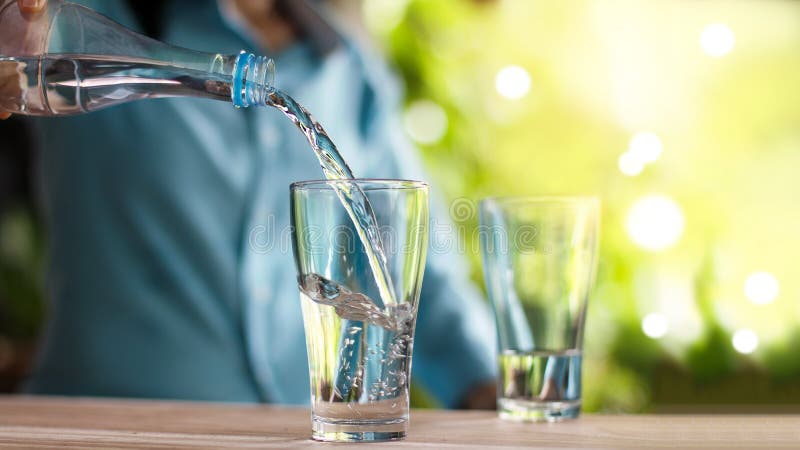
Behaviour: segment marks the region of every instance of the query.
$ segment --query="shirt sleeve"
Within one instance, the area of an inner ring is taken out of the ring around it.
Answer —
[[[372,78],[365,88],[368,92],[362,98],[372,98],[371,102],[364,101],[361,113],[362,129],[367,131],[367,144],[360,156],[370,160],[365,175],[422,180],[431,182],[431,204],[430,241],[419,307],[414,344],[413,372],[416,382],[420,382],[443,406],[450,408],[459,406],[469,389],[481,383],[493,381],[496,376],[494,327],[490,310],[474,283],[469,279],[463,245],[458,244],[459,232],[449,217],[449,210],[440,199],[435,183],[423,170],[417,149],[412,146],[403,133],[398,119],[399,89],[387,73],[371,73],[367,72]],[[381,64],[372,62],[368,65],[373,71]]]

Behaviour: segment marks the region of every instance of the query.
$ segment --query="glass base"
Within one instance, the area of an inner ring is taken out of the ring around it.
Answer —
[[[574,419],[579,416],[581,408],[581,400],[563,401],[531,401],[516,399],[498,398],[498,407],[499,417],[505,420],[535,422],[558,422],[567,419]]]
[[[408,423],[406,418],[376,421],[352,420],[331,420],[315,416],[312,420],[312,439],[319,441],[352,442],[366,442],[400,440],[406,438]]]

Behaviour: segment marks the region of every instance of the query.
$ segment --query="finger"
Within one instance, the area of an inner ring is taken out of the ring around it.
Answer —
[[[39,12],[46,6],[47,0],[17,0],[19,8],[22,13],[35,13]]]
[[[10,117],[11,115],[11,113],[9,112],[0,112],[0,120],[4,120]]]

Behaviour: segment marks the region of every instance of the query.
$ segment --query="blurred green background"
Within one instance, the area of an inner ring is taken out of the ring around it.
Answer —
[[[603,200],[601,255],[597,285],[590,304],[585,341],[584,402],[586,411],[633,412],[771,412],[800,411],[800,278],[794,257],[800,253],[800,127],[800,1],[736,1],[364,0],[360,7],[367,29],[404,79],[407,95],[402,125],[422,150],[430,173],[451,201],[495,195],[595,194]],[[26,369],[43,316],[39,267],[43,247],[34,214],[22,202],[0,216],[0,392],[13,388]],[[482,285],[477,245],[466,240],[475,280]],[[467,237],[477,224],[475,216],[458,218]],[[417,394],[417,405],[426,405],[424,396]]]
[[[451,200],[496,195],[593,194],[603,199],[601,254],[597,285],[590,303],[585,342],[587,361],[583,379],[586,411],[800,411],[800,279],[795,259],[800,252],[800,181],[795,173],[800,165],[800,1],[448,1],[366,0],[363,5],[364,21],[405,81],[407,96],[403,127],[423,150],[431,175]],[[477,246],[468,239],[474,279],[482,285]],[[475,216],[462,222],[467,236],[476,225]]]

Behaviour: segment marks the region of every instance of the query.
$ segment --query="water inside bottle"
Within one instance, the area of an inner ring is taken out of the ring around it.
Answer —
[[[194,96],[230,100],[230,88],[223,74],[216,75],[205,70],[195,70],[149,59],[99,55],[65,54],[49,54],[44,56],[0,57],[0,109],[30,115],[48,116],[85,113],[127,101],[148,98],[178,96]]]

